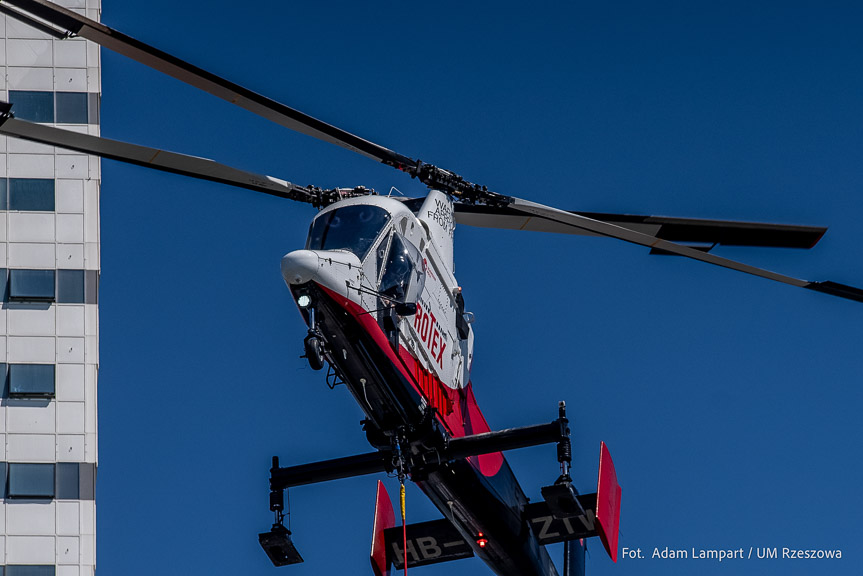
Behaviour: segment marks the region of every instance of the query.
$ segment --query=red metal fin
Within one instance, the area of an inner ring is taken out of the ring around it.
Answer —
[[[599,535],[604,546],[611,559],[616,563],[618,552],[618,538],[621,496],[622,489],[618,483],[616,473],[612,459],[606,445],[603,441],[601,445],[597,494],[596,517]]]
[[[395,516],[391,501],[383,483],[379,480],[377,484],[377,490],[370,559],[375,576],[390,576],[390,564],[387,559],[385,538],[384,531],[395,526]]]

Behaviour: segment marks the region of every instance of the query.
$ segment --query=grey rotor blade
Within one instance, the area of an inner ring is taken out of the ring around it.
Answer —
[[[515,197],[509,207],[524,214],[540,217],[551,221],[569,225],[594,234],[618,239],[668,253],[688,257],[693,259],[798,287],[805,288],[860,302],[863,302],[863,290],[833,282],[813,282],[792,277],[725,258],[691,247],[683,245],[614,224],[594,219],[524,200]]]
[[[608,223],[670,241],[721,245],[802,248],[813,248],[828,229],[822,227],[804,226],[766,223],[619,214],[567,211],[569,213]],[[471,226],[480,227],[584,235],[598,234],[569,224],[505,207],[455,203],[455,218],[457,223]]]
[[[318,202],[319,196],[314,189],[295,185],[284,180],[240,170],[208,159],[161,150],[70,131],[8,117],[0,117],[0,133],[26,140],[59,147],[158,170],[231,185],[289,199],[312,203]]]
[[[2,11],[11,16],[43,31],[47,31],[58,37],[80,36],[236,105],[290,129],[339,146],[400,169],[416,169],[417,161],[326,123],[202,69],[93,20],[45,0],[2,0],[2,5],[13,8]]]

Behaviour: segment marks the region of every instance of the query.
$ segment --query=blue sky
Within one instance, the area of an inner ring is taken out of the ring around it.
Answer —
[[[862,11],[852,2],[708,2],[498,3],[316,3],[153,0],[145,4],[104,0],[103,22],[291,106],[407,155],[440,165],[500,192],[568,209],[825,225],[831,229],[813,251],[719,248],[718,254],[800,277],[863,286],[863,167]],[[646,249],[603,239],[460,228],[456,232],[456,270],[477,334],[473,379],[476,395],[492,428],[525,425],[553,419],[558,400],[566,400],[573,422],[576,480],[583,491],[593,491],[600,440],[608,442],[623,490],[620,544],[630,548],[823,548],[843,550],[840,561],[607,560],[598,542],[591,545],[588,574],[857,574],[861,566],[861,434],[863,305],[676,258],[648,256]],[[300,357],[305,329],[279,273],[279,257],[303,244],[313,209],[251,192],[103,162],[98,557],[100,573],[274,574],[255,537],[268,527],[267,468],[276,453],[285,465],[368,451],[358,423],[363,415],[344,388],[331,391]],[[360,185],[417,196],[425,192],[417,182],[347,151],[298,135],[103,50],[102,135],[215,159],[245,169],[324,187]],[[294,540],[307,563],[278,570],[293,574],[366,574],[376,477],[365,477],[292,490]],[[530,497],[557,475],[553,447],[512,452],[509,458]],[[476,559],[421,569],[428,576],[490,573]],[[407,511],[411,522],[438,518],[417,488],[410,486]]]

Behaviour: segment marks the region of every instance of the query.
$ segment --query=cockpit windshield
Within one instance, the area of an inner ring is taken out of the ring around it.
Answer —
[[[390,214],[381,207],[370,205],[357,204],[339,208],[321,215],[314,220],[310,228],[306,249],[313,250],[347,250],[357,255],[360,260],[364,260],[373,243],[390,219]]]

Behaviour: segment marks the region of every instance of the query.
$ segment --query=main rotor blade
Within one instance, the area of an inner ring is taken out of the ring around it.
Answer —
[[[665,252],[684,256],[719,266],[798,287],[805,288],[860,302],[863,302],[863,290],[830,281],[820,282],[812,282],[792,277],[711,254],[692,247],[686,246],[627,228],[525,200],[514,198],[510,206],[514,210],[527,214],[574,227],[597,235],[615,238]]]
[[[231,185],[289,199],[315,204],[320,202],[320,190],[296,185],[281,179],[240,170],[208,159],[176,153],[70,131],[8,117],[0,117],[0,133],[35,142],[59,147],[158,170]]]
[[[218,97],[283,126],[307,135],[348,149],[383,163],[402,169],[416,168],[417,161],[326,123],[202,69],[93,20],[45,0],[1,0],[3,4],[19,9],[6,11],[9,15],[40,29],[44,29],[46,23],[58,29],[55,34],[59,37],[71,35],[80,36]]]
[[[812,248],[827,230],[823,227],[801,226],[780,224],[666,217],[567,211],[570,213],[612,224],[658,238],[678,242],[722,245],[803,248]],[[544,217],[526,214],[508,207],[487,206],[455,203],[455,218],[457,223],[470,226],[583,235],[597,235],[597,233]]]
[[[356,152],[407,173],[430,187],[445,191],[466,202],[496,205],[504,205],[510,201],[508,197],[489,191],[484,187],[465,180],[455,173],[398,153],[345,131],[227,80],[88,18],[46,0],[0,0],[0,4],[9,8],[4,12],[11,16],[59,38],[65,38],[73,35],[85,38],[225,100],[290,129]]]

